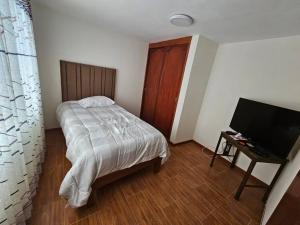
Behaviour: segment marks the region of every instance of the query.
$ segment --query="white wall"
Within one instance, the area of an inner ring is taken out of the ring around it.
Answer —
[[[282,174],[276,185],[273,189],[266,204],[264,215],[262,221],[262,225],[266,224],[266,223],[271,216],[274,211],[282,198],[289,187],[296,176],[299,170],[300,166],[300,154],[298,151],[298,153],[294,159],[288,164],[282,173]]]
[[[209,77],[216,53],[218,46],[218,44],[208,39],[198,35],[193,35],[186,64],[182,82],[181,89],[179,97],[173,124],[171,135],[171,142],[176,144],[182,142],[193,139],[194,130],[199,113]]]
[[[137,39],[134,37],[125,36],[117,33],[101,29],[100,27],[63,15],[37,4],[33,4],[33,21],[38,58],[44,111],[46,128],[51,128],[58,127],[55,112],[57,106],[61,101],[61,90],[59,60],[61,59],[94,65],[111,67],[117,69],[116,94],[115,96],[116,102],[134,114],[139,115],[140,111],[147,53],[148,43]]]
[[[300,111],[300,65],[299,61],[300,57],[300,36],[239,43],[225,44],[220,46],[217,52],[213,69],[208,83],[207,88],[198,119],[194,135],[195,140],[209,148],[214,149],[221,130],[227,130],[229,125],[239,97],[243,97],[277,105],[293,109]],[[299,153],[297,158],[289,163],[269,199],[266,210],[266,217],[268,217],[272,212],[293,178],[300,168],[299,157]],[[278,166],[262,164],[257,166],[253,172],[256,177],[267,183],[271,181],[277,167]],[[248,166],[249,160],[245,157],[241,156],[236,164],[245,170]]]

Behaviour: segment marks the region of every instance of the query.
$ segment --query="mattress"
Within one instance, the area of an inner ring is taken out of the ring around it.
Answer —
[[[79,207],[86,204],[91,192],[91,184],[98,178],[116,171],[128,168],[132,166],[152,159],[158,157],[162,157],[162,164],[166,161],[169,155],[168,143],[162,134],[153,127],[116,104],[108,106],[89,108],[84,108],[75,101],[61,103],[57,109],[57,117],[63,131],[66,140],[67,148],[66,156],[73,165],[64,178],[60,187],[59,194],[66,199],[71,207]]]

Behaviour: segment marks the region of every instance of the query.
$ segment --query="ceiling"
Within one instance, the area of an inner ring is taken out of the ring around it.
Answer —
[[[296,35],[300,33],[300,0],[34,0],[55,10],[73,16],[109,29],[135,36],[148,41],[156,41],[178,36],[194,34],[200,34],[221,43],[228,42],[233,42],[254,40]],[[190,27],[177,27],[169,23],[168,17],[175,13],[184,13],[190,15],[195,19],[195,23]]]

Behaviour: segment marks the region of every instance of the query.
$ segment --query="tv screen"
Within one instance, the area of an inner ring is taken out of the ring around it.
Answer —
[[[267,152],[271,153],[281,158],[286,158],[300,135],[300,112],[251,100],[240,98],[230,124],[230,127],[261,147]]]

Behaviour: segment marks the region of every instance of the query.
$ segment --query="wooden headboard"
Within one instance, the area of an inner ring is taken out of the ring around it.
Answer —
[[[77,100],[87,97],[94,96],[105,96],[114,99],[115,89],[115,85],[116,69],[102,67],[71,62],[60,60],[61,79],[62,97],[62,101]]]

